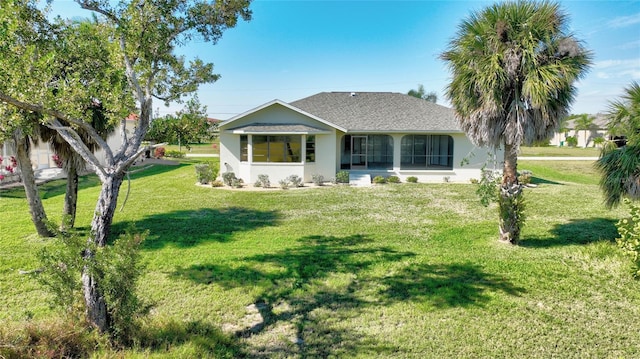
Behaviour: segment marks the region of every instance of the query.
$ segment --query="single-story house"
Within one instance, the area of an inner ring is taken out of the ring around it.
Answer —
[[[55,154],[49,143],[45,142],[39,141],[37,145],[31,142],[30,157],[34,171],[39,171],[57,167],[53,157]],[[118,126],[113,133],[108,136],[107,141],[111,149],[116,150],[122,145],[122,126]],[[9,140],[0,144],[0,155],[4,158],[9,158],[16,155],[13,140]],[[134,114],[130,114],[124,121],[124,130],[127,134],[131,134],[137,123],[138,116]],[[100,147],[94,154],[100,162],[105,164],[105,152]],[[8,181],[18,179],[18,173],[15,173]],[[10,175],[0,167],[0,173],[6,176]]]
[[[273,183],[295,174],[308,183],[316,173],[328,180],[335,178],[337,171],[346,170],[351,174],[377,176],[397,176],[404,181],[410,176],[416,176],[420,182],[468,182],[473,178],[479,178],[481,169],[490,156],[486,149],[476,148],[459,128],[452,109],[400,93],[366,92],[361,93],[339,92],[324,92],[289,103],[274,100],[232,118],[220,124],[220,153],[221,173],[232,172],[246,183],[255,183],[261,174],[267,174]],[[501,153],[494,158],[502,159]]]
[[[595,147],[594,139],[601,137],[607,140],[615,140],[618,136],[608,133],[607,125],[609,120],[605,114],[599,113],[594,116],[594,120],[587,130],[579,129],[581,130],[576,129],[575,120],[568,120],[565,125],[563,131],[556,132],[548,144],[555,146],[567,146],[567,137],[575,137],[577,141],[577,147]]]

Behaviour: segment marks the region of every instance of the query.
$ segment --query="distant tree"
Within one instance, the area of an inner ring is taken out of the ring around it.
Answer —
[[[407,95],[425,100],[431,102],[436,103],[437,101],[437,96],[436,92],[432,92],[426,93],[423,85],[419,84],[417,90],[413,89],[409,90],[407,94]]]
[[[517,178],[517,154],[521,144],[527,145],[550,138],[557,129],[560,120],[567,115],[576,93],[574,82],[584,75],[591,62],[590,54],[573,35],[567,32],[567,17],[556,3],[531,1],[508,1],[495,4],[473,14],[459,25],[457,34],[441,57],[446,61],[452,73],[452,80],[447,88],[446,95],[454,107],[458,121],[462,129],[475,144],[482,147],[504,148],[504,160],[503,173],[498,195],[500,240],[516,244],[520,236],[520,228],[524,221],[522,187]]]
[[[196,94],[186,104],[185,108],[173,115],[168,115],[153,120],[146,138],[152,140],[159,142],[167,142],[173,144],[178,144],[180,152],[183,144],[190,150],[190,143],[199,143],[205,140],[211,140],[210,125],[207,120],[206,107],[201,105]]]
[[[610,103],[608,112],[609,122],[608,126],[611,131],[627,135],[626,145],[619,148],[615,146],[604,146],[596,165],[602,175],[600,185],[605,195],[605,205],[610,208],[617,206],[625,196],[635,200],[640,199],[640,86],[637,82],[633,82],[626,89],[621,99]]]
[[[581,114],[577,115],[573,115],[568,118],[574,120],[574,127],[576,131],[584,131],[584,148],[587,148],[588,142],[588,137],[587,137],[589,129],[592,127],[595,119],[595,116],[587,114]]]

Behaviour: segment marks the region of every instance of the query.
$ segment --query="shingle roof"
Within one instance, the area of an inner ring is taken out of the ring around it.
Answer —
[[[414,132],[418,131],[431,132],[461,132],[454,115],[454,110],[430,102],[400,93],[378,92],[361,92],[357,93],[343,92],[324,92],[292,102],[290,105],[346,129],[350,132],[364,131],[369,132]]]

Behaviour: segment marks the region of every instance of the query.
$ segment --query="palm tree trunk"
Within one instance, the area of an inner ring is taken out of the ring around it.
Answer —
[[[35,176],[33,171],[28,149],[28,143],[29,139],[23,134],[21,130],[14,131],[14,140],[16,144],[16,155],[21,174],[22,182],[25,190],[25,194],[29,205],[29,210],[31,215],[32,221],[39,236],[44,237],[50,237],[54,235],[47,227],[46,223],[47,219],[46,213],[41,200],[35,180]]]
[[[511,145],[505,145],[503,175],[498,201],[499,207],[499,237],[500,241],[517,244],[520,238],[520,229],[523,217],[522,216],[524,205],[522,195],[522,188],[517,179],[517,155],[516,148]]]
[[[65,198],[63,210],[63,215],[64,219],[62,223],[63,228],[67,227],[70,228],[74,227],[77,208],[78,187],[79,179],[75,161],[70,160],[67,166],[67,181]]]

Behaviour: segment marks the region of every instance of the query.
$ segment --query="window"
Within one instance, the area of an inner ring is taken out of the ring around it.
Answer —
[[[306,136],[306,156],[305,161],[308,162],[315,162],[315,136],[311,135],[307,135],[309,136]]]
[[[448,170],[453,169],[453,137],[446,135],[407,135],[402,138],[401,143],[401,169],[421,169],[434,170],[443,169]]]
[[[243,162],[247,162],[248,160],[248,136],[246,135],[241,135],[240,138],[240,150],[241,156],[240,160]]]
[[[253,162],[301,162],[301,136],[260,136],[254,135],[253,137]]]

